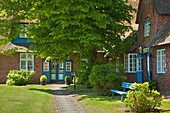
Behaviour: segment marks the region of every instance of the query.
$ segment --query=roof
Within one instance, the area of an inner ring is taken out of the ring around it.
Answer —
[[[167,23],[158,31],[156,35],[146,46],[147,47],[160,45],[169,44],[170,42],[170,18]]]
[[[153,5],[158,14],[170,14],[170,0],[152,0]]]
[[[16,52],[26,52],[28,49],[28,47],[24,47],[24,45],[22,46],[16,45],[12,43],[9,43],[5,45],[0,47],[0,51],[5,51],[10,50],[16,48],[18,48],[18,51]],[[28,51],[31,52],[33,51]]]
[[[127,47],[126,52],[127,54],[127,52],[131,52],[135,50],[136,48],[137,50],[137,42],[136,44],[138,35],[138,31],[139,30],[135,31],[128,36],[124,41],[125,47]],[[130,41],[131,43],[131,44],[127,42]],[[130,45],[129,46],[129,44],[130,44]]]
[[[170,14],[170,5],[169,7],[170,3],[170,0],[152,0],[153,6],[157,13],[160,14]],[[141,8],[142,2],[142,0],[140,0],[138,8],[137,18],[136,19],[136,23],[139,23],[139,13]]]

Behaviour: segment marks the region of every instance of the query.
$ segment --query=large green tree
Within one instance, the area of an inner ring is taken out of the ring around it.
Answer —
[[[92,65],[95,59],[97,50],[107,50],[107,52],[112,53],[113,56],[124,51],[124,46],[122,42],[121,37],[124,33],[130,29],[130,26],[126,26],[124,23],[130,23],[131,17],[133,16],[129,14],[134,10],[131,6],[127,5],[124,0],[0,0],[0,36],[6,37],[0,40],[0,46],[4,45],[11,41],[20,33],[21,29],[21,24],[16,24],[25,20],[33,21],[37,21],[26,26],[28,28],[26,32],[28,37],[32,37],[29,39],[34,42],[32,49],[37,54],[43,56],[49,56],[53,58],[59,58],[66,59],[71,54],[75,51],[79,53],[78,55],[84,56],[90,59]]]

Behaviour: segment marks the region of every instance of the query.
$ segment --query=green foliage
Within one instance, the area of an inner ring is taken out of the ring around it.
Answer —
[[[155,107],[160,107],[162,99],[164,99],[164,98],[162,95],[161,97],[159,92],[155,90],[151,90],[150,91],[148,82],[144,82],[146,83],[140,84],[135,83],[134,86],[130,86],[135,88],[133,89],[135,90],[129,90],[127,96],[127,97],[124,102],[126,103],[126,106],[129,106],[133,112],[137,112],[141,113],[140,112],[144,113],[145,112],[149,112],[154,111]]]
[[[66,76],[65,79],[65,81],[70,81],[71,80],[70,76]]]
[[[29,78],[34,74],[36,73],[34,71],[30,72],[27,70],[25,70],[21,69],[21,71],[13,70],[12,72],[12,70],[8,73],[7,78],[8,78],[6,82],[7,85],[25,85],[29,83],[31,79]]]
[[[43,82],[47,81],[47,79],[46,75],[42,75],[40,78],[40,81]]]
[[[76,84],[79,83],[78,78],[76,77],[74,78],[73,78],[72,82],[74,83],[75,81]]]
[[[37,54],[41,56],[45,57],[59,58],[60,60],[67,59],[75,50],[79,53],[89,54],[93,50],[108,50],[109,53],[116,54],[115,51],[117,51],[117,54],[124,52],[124,45],[121,38],[125,31],[132,29],[130,25],[129,26],[124,23],[131,23],[132,16],[130,13],[134,11],[132,7],[126,4],[125,0],[100,0],[96,1],[92,0],[51,0],[50,2],[47,0],[30,0],[26,1],[10,0],[1,0],[0,2],[1,6],[0,11],[0,18],[4,18],[0,20],[0,35],[6,38],[4,39],[0,39],[0,46],[4,45],[12,41],[14,37],[17,37],[23,27],[22,24],[15,24],[25,20],[33,21],[37,20],[36,23],[31,23],[24,27],[29,28],[25,32],[30,40],[34,42],[31,49]],[[114,49],[112,48],[114,44]]]
[[[123,69],[123,65],[118,66],[119,73],[118,71],[117,73],[115,66],[109,63],[107,64],[97,65],[96,64],[93,68],[91,73],[89,77],[89,80],[92,86],[103,95],[110,94],[111,94],[110,89],[120,89],[121,85],[121,84],[125,79],[126,81],[126,77],[124,76],[119,76],[121,72],[122,73],[123,72],[122,67]]]
[[[157,81],[159,80],[155,79],[152,79],[149,81],[149,85],[151,89],[152,91],[152,89],[157,90],[158,84],[157,86]]]

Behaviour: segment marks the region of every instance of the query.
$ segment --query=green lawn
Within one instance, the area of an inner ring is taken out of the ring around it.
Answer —
[[[120,113],[129,112],[129,108],[126,108],[126,107],[124,103],[120,101],[121,97],[119,96],[115,96],[115,99],[111,99],[111,97],[107,96],[102,96],[99,94],[98,93],[94,93],[93,89],[87,89],[81,86],[77,86],[77,89],[75,90],[73,90],[73,86],[69,86],[67,89],[70,91],[68,92],[77,93],[75,92],[79,93],[82,92],[85,94],[80,94],[77,96],[78,100],[82,106],[83,105],[85,107],[88,113]],[[162,104],[163,105],[159,108],[158,109],[165,113],[170,113],[170,102],[167,102],[163,101]],[[87,93],[84,92],[87,91]],[[92,93],[89,93],[90,92]]]
[[[0,113],[54,113],[55,111],[55,106],[53,97],[52,92],[50,88],[50,86],[31,85],[23,86],[14,86],[0,85]]]

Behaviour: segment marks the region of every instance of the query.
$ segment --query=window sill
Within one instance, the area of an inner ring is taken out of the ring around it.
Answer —
[[[157,74],[167,74],[164,72],[160,72],[158,73],[157,71]]]
[[[150,36],[151,35],[147,35],[145,36],[143,37],[145,38]]]
[[[125,73],[138,73],[136,72],[131,72],[125,71]]]

